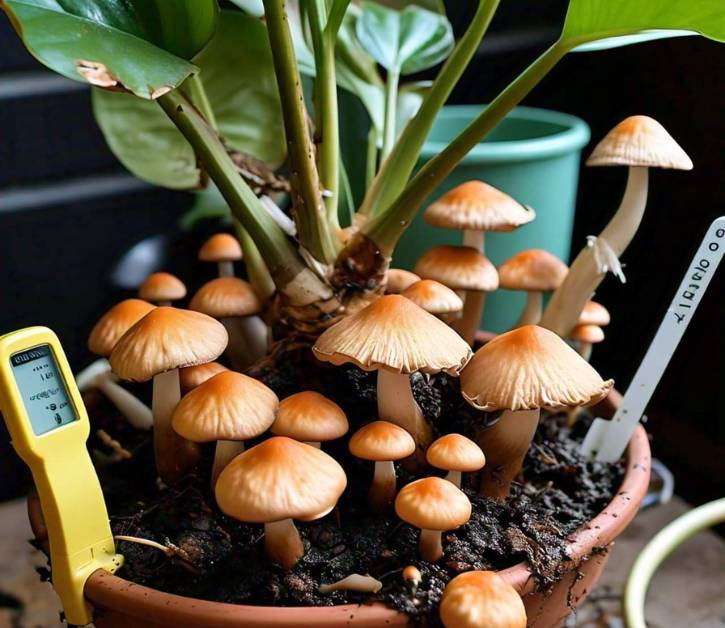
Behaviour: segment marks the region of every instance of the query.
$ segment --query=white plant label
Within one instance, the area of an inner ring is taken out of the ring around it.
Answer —
[[[690,321],[722,259],[725,248],[725,216],[721,216],[712,223],[693,259],[677,292],[616,413],[611,420],[595,419],[583,442],[581,449],[586,456],[594,456],[597,461],[613,462],[621,457]]]

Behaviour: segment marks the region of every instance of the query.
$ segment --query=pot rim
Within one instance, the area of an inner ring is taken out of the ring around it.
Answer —
[[[131,582],[99,569],[88,578],[85,588],[85,594],[90,603],[99,608],[120,609],[127,617],[194,627],[230,627],[246,625],[269,626],[301,626],[313,623],[318,626],[353,625],[405,625],[409,616],[378,603],[370,604],[348,604],[322,607],[314,606],[283,607],[243,605],[202,600],[164,592]],[[568,541],[567,553],[571,559],[569,573],[587,558],[595,548],[608,546],[632,521],[647,490],[650,473],[650,450],[648,437],[643,427],[639,424],[630,442],[626,454],[627,466],[623,480],[616,494],[603,511],[571,535]],[[535,582],[527,563],[523,561],[498,573],[523,596],[534,591]],[[41,542],[48,541],[38,499],[28,499],[29,516],[36,539]],[[621,401],[621,395],[613,389],[609,396],[595,406],[605,415],[612,414]]]
[[[537,122],[561,129],[539,137],[512,140],[494,141],[483,141],[476,144],[462,160],[462,164],[495,164],[505,162],[518,162],[533,161],[562,155],[580,150],[588,143],[591,135],[589,127],[585,121],[573,115],[546,109],[521,106],[515,108],[506,115],[505,120],[520,120]],[[487,105],[446,105],[437,116],[436,123],[448,119],[464,117],[472,121]],[[444,141],[426,140],[421,151],[421,158],[428,159],[443,151],[449,144]]]

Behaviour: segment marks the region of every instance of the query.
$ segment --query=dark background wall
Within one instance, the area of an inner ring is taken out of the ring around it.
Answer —
[[[88,362],[84,341],[93,322],[109,305],[130,293],[113,287],[108,277],[120,257],[136,242],[164,232],[165,267],[194,282],[204,274],[182,250],[185,239],[200,240],[203,234],[186,236],[178,230],[177,220],[190,203],[189,195],[151,188],[125,174],[107,148],[91,117],[88,89],[45,71],[26,53],[4,17],[0,16],[0,229],[0,333],[31,324],[47,324],[57,330],[76,368]],[[625,254],[627,285],[608,277],[596,296],[614,316],[604,344],[594,348],[594,366],[625,390],[669,303],[685,269],[709,222],[723,212],[721,183],[723,170],[723,49],[711,41],[689,37],[596,53],[569,55],[523,104],[559,109],[582,117],[592,126],[592,146],[619,120],[636,112],[651,115],[664,124],[695,161],[694,172],[653,172],[648,210],[638,236]],[[719,271],[647,411],[656,454],[676,472],[679,491],[694,502],[724,494],[725,484],[725,386],[722,367],[725,271]],[[564,2],[504,3],[477,58],[451,99],[457,103],[486,102],[556,37]],[[574,254],[588,235],[598,233],[619,203],[625,180],[625,168],[582,169],[574,240]],[[0,429],[0,499],[20,494],[28,483],[26,472],[7,446],[7,435]],[[469,18],[458,3],[449,3],[458,29]]]

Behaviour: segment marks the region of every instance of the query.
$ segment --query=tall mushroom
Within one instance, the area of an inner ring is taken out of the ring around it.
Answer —
[[[654,167],[670,169],[689,170],[693,168],[692,161],[661,124],[650,117],[640,115],[627,118],[612,129],[595,148],[587,162],[591,166],[626,165],[629,169],[626,188],[618,210],[598,237],[589,236],[586,246],[579,254],[572,265],[566,279],[553,295],[545,311],[540,324],[564,337],[572,330],[585,304],[591,297],[607,272],[611,271],[624,281],[619,260],[636,233],[642,219],[646,206],[648,189],[648,169]]]
[[[413,454],[416,448],[416,443],[408,432],[395,424],[384,421],[375,421],[360,428],[351,438],[349,442],[349,448],[351,453],[358,458],[375,462],[374,475],[368,495],[368,502],[374,510],[380,512],[386,509],[393,501],[395,497],[397,480],[394,462],[405,458]]]
[[[203,314],[170,307],[156,307],[132,326],[117,343],[110,357],[111,366],[118,376],[126,380],[142,382],[153,378],[153,390],[152,409],[154,420],[154,451],[157,470],[161,478],[166,484],[173,485],[199,461],[199,446],[175,434],[171,424],[171,416],[180,399],[179,368],[209,362],[216,358],[223,352],[228,340],[227,332],[219,322]]]
[[[267,326],[258,315],[262,310],[262,303],[251,284],[235,277],[222,277],[207,282],[193,296],[189,304],[189,309],[204,313],[220,320],[229,333],[230,340],[227,351],[230,360],[235,369],[244,370],[266,354],[268,342]]]
[[[543,306],[543,293],[555,290],[564,280],[568,271],[567,266],[557,257],[542,249],[530,249],[519,252],[498,267],[500,287],[509,290],[519,290],[527,292],[527,302],[515,326],[537,324],[541,317]]]
[[[346,434],[349,428],[348,421],[346,415],[340,406],[321,394],[313,391],[303,391],[289,396],[280,402],[276,418],[270,429],[273,434],[291,438],[319,448],[322,442],[334,440]]]
[[[464,230],[463,245],[475,248],[483,254],[485,250],[484,243],[485,232],[506,232],[511,231],[533,220],[537,216],[531,208],[522,205],[505,193],[482,181],[472,180],[459,185],[446,193],[425,210],[424,220],[435,227]]]
[[[476,472],[485,466],[486,458],[480,447],[474,442],[460,434],[452,433],[439,438],[431,444],[426,453],[426,459],[431,466],[448,471],[446,479],[451,482],[457,487],[461,487],[461,472]]]
[[[454,291],[441,283],[430,279],[424,279],[416,282],[404,290],[401,294],[428,312],[447,322],[459,315],[463,307],[463,301]]]
[[[432,440],[431,429],[412,394],[410,374],[415,372],[432,373],[443,371],[456,376],[470,358],[470,347],[446,324],[400,295],[385,295],[358,312],[343,319],[323,332],[313,347],[314,353],[318,359],[337,365],[351,363],[367,371],[377,370],[377,397],[379,418],[392,422],[406,429],[416,440],[418,445],[423,451]]]
[[[118,341],[128,329],[155,307],[148,302],[138,299],[127,299],[114,306],[100,318],[90,333],[88,341],[88,347],[90,351],[105,358],[109,356]],[[106,368],[93,378],[93,385],[105,395],[128,420],[130,424],[138,429],[149,430],[153,424],[153,416],[150,409],[136,397],[116,382],[110,370],[110,366],[106,361]]]
[[[467,496],[451,482],[437,477],[427,477],[410,483],[403,487],[398,494],[395,501],[395,509],[398,516],[408,523],[420,529],[419,550],[422,558],[431,562],[439,560],[444,555],[441,536],[443,531],[454,529],[466,523],[471,517],[471,504]]]
[[[318,449],[285,437],[275,436],[249,449],[235,458],[222,472],[216,484],[215,493],[218,505],[224,513],[244,522],[265,524],[264,543],[269,558],[286,569],[291,569],[304,554],[304,546],[292,519],[308,521],[320,518],[332,510],[346,487],[347,479],[344,470],[332,457]]]
[[[488,412],[504,411],[496,423],[480,433],[478,440],[488,460],[482,473],[481,492],[487,496],[503,499],[508,496],[511,483],[521,469],[523,460],[538,425],[541,407],[556,410],[570,407],[591,405],[606,396],[613,384],[613,380],[603,381],[597,372],[557,335],[546,329],[533,325],[526,325],[498,336],[478,350],[461,375],[462,394],[468,403],[480,410]]]
[[[428,250],[418,261],[415,268],[416,272],[422,277],[435,280],[454,290],[461,290],[465,292],[464,306],[462,316],[453,326],[470,346],[472,345],[476,332],[479,328],[485,302],[486,293],[496,290],[499,284],[498,274],[492,263],[476,249],[471,247],[441,245]]]
[[[577,352],[589,363],[592,351],[592,346],[603,341],[605,336],[602,328],[596,325],[577,325],[570,334],[570,338],[578,342]]]
[[[420,280],[420,277],[414,273],[403,269],[389,268],[386,273],[386,279],[385,290],[386,294],[400,294],[412,284]]]
[[[446,628],[527,628],[527,617],[524,604],[518,592],[497,573],[490,571],[469,571],[460,574],[451,580],[446,587],[441,598],[439,609],[441,621]]]
[[[172,428],[184,438],[199,443],[216,441],[215,453],[210,482],[213,488],[220,473],[233,458],[244,451],[244,441],[261,435],[273,424],[280,403],[275,393],[260,381],[237,372],[226,371],[212,377],[184,396],[174,410],[172,417]]]
[[[186,287],[180,279],[173,275],[166,272],[157,272],[148,276],[139,289],[139,297],[145,300],[161,306],[170,306],[173,302],[184,298],[187,293]]]
[[[218,273],[219,277],[235,277],[234,262],[243,259],[243,254],[242,249],[238,240],[233,236],[227,233],[218,233],[207,239],[200,249],[198,256],[200,261],[216,263],[218,267]]]

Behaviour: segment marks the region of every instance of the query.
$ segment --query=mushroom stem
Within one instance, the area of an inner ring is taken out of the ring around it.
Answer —
[[[478,230],[465,230],[463,237],[463,245],[475,248],[481,253],[485,254],[485,236],[484,231]]]
[[[142,402],[131,393],[115,381],[111,372],[99,374],[94,381],[95,387],[105,395],[128,421],[130,425],[139,430],[149,430],[153,425],[153,416],[151,410]]]
[[[461,487],[462,475],[460,471],[451,470],[444,478],[449,481],[459,488]]]
[[[158,301],[156,302],[157,306],[162,307],[172,307],[172,302],[169,300],[165,300],[161,301]]]
[[[377,397],[379,418],[393,423],[403,428],[412,435],[420,449],[425,450],[432,440],[432,431],[413,396],[409,375],[404,373],[395,373],[382,368],[378,370],[377,383]]]
[[[268,330],[266,324],[257,316],[248,316],[235,318],[224,318],[220,320],[227,330],[229,337],[226,353],[234,369],[242,372],[266,354]]]
[[[171,418],[173,412],[180,399],[180,389],[178,369],[174,369],[169,371],[155,375],[153,379],[153,386],[152,407],[154,427],[153,432],[155,461],[158,474],[162,481],[168,485],[174,485],[199,462],[200,450],[196,444],[183,438],[172,429]]]
[[[216,442],[215,454],[211,474],[211,480],[212,492],[219,475],[226,466],[238,455],[244,451],[244,441],[220,440]]]
[[[578,255],[571,267],[564,281],[554,293],[546,308],[540,324],[545,327],[564,337],[573,329],[585,305],[601,282],[606,274],[600,267],[596,260],[594,248],[587,245]],[[621,256],[633,238],[641,222],[646,206],[648,187],[648,169],[644,167],[629,167],[627,185],[621,203],[616,213],[598,237],[608,245],[617,257]]]
[[[304,547],[298,531],[295,526],[292,519],[290,518],[265,524],[265,547],[267,554],[271,560],[281,565],[284,569],[288,570],[292,568],[304,554]]]
[[[268,339],[269,335],[269,330],[267,324],[258,316],[254,315],[238,319],[238,324],[244,337],[248,347],[250,356],[255,362],[265,356],[267,352],[269,343]]]
[[[310,446],[314,447],[318,449],[321,449],[321,442],[304,441],[304,443]]]
[[[541,318],[543,302],[543,294],[539,291],[529,291],[527,294],[526,304],[515,326],[516,327],[532,324],[538,324]]]
[[[591,357],[593,345],[589,342],[585,342],[581,341],[576,351],[589,363]]]
[[[489,497],[504,500],[509,496],[511,483],[520,472],[524,458],[538,426],[540,410],[505,411],[495,425],[482,431],[478,437],[478,444],[486,452],[486,465],[482,473],[481,480],[480,493]]]
[[[218,261],[218,273],[219,277],[235,277],[234,269],[234,265],[232,261]]]
[[[486,293],[482,291],[475,291],[469,290],[465,292],[464,305],[461,318],[456,321],[452,326],[467,343],[471,345],[480,326],[480,321],[484,308]]]
[[[375,461],[374,477],[368,495],[368,501],[370,505],[375,511],[380,512],[384,511],[393,501],[395,497],[397,485],[396,474],[393,461]]]
[[[419,544],[419,551],[422,558],[430,562],[435,562],[442,558],[444,554],[442,546],[442,535],[441,531],[425,529],[421,529]]]

